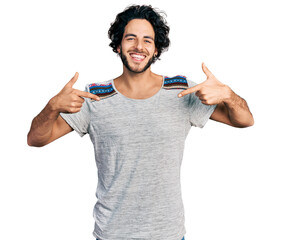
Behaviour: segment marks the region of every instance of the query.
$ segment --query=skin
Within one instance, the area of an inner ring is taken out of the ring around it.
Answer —
[[[128,97],[138,99],[144,99],[153,96],[157,92],[158,92],[162,85],[162,76],[156,74],[151,71],[151,67],[147,68],[143,73],[142,71],[145,67],[149,61],[151,61],[152,57],[157,55],[157,51],[154,40],[155,36],[154,30],[151,24],[147,20],[141,19],[134,19],[129,21],[125,28],[121,44],[117,49],[118,53],[124,55],[128,62],[129,70],[123,63],[123,72],[121,76],[117,77],[114,81],[115,86],[119,92]],[[141,62],[135,62],[129,54],[136,53],[144,55],[145,59]]]
[[[213,105],[217,104],[217,106],[210,118],[210,119],[227,124],[231,126],[240,128],[252,126],[254,124],[254,120],[252,115],[245,100],[233,92],[230,87],[220,82],[211,72],[203,62],[202,64],[202,69],[205,74],[207,78],[204,82],[181,92],[178,96],[181,97],[193,93],[200,99],[203,104],[209,105]]]
[[[81,108],[84,101],[86,101],[82,97],[94,99],[99,101],[99,96],[86,92],[78,90],[73,88],[74,83],[77,81],[79,74],[76,72],[74,76],[64,87],[57,95],[50,99],[50,100],[43,110],[33,119],[30,130],[27,137],[27,142],[29,146],[41,147],[46,145],[60,137],[74,130],[65,122],[65,120],[59,115],[60,112],[69,113],[74,113],[79,112]]]
[[[139,99],[143,99],[151,97],[159,91],[162,85],[162,76],[154,73],[151,70],[150,62],[153,57],[157,55],[157,50],[154,43],[155,35],[152,25],[147,20],[141,19],[133,19],[126,25],[121,43],[117,50],[121,57],[123,64],[123,73],[113,81],[115,86],[120,93],[130,98]],[[90,98],[99,101],[99,97],[93,94],[75,89],[73,86],[80,75],[76,72],[74,76],[57,95],[52,98],[41,112],[33,119],[30,130],[27,137],[27,143],[31,146],[42,147],[72,131],[73,130],[60,115],[60,112],[69,113],[75,113],[80,111],[85,98]],[[246,101],[233,92],[230,87],[220,82],[216,78],[203,63],[202,68],[207,77],[206,81],[196,86],[183,91],[179,94],[183,96],[188,94],[195,93],[204,104],[211,105],[218,104],[210,119],[236,127],[246,127],[254,125],[254,119],[248,108]],[[131,56],[131,53],[145,55],[144,61],[138,61]]]

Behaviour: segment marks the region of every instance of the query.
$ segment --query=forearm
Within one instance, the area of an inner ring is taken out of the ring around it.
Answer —
[[[254,119],[250,111],[246,101],[235,93],[229,88],[229,93],[228,98],[224,100],[224,103],[226,107],[228,112],[229,118],[233,125],[237,127],[248,127],[253,125],[254,123]]]
[[[52,134],[52,132],[53,126],[59,115],[59,112],[54,109],[52,103],[52,99],[51,99],[42,111],[33,119],[29,133],[27,139],[28,145],[32,146],[36,146],[38,147],[43,146],[47,143],[50,138]]]

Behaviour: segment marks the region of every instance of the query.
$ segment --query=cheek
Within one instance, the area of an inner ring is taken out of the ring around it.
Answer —
[[[157,50],[154,44],[153,45],[147,46],[147,50],[154,55],[156,52],[157,54]]]

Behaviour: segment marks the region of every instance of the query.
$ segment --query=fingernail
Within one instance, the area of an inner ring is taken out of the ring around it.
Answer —
[[[178,97],[182,97],[182,94],[179,94]]]
[[[98,98],[97,96],[97,100],[100,100],[99,96]]]

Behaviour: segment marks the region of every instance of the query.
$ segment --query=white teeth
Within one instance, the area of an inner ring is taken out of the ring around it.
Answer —
[[[135,54],[131,54],[132,57],[135,58],[140,59],[144,59],[146,57],[144,56]]]

